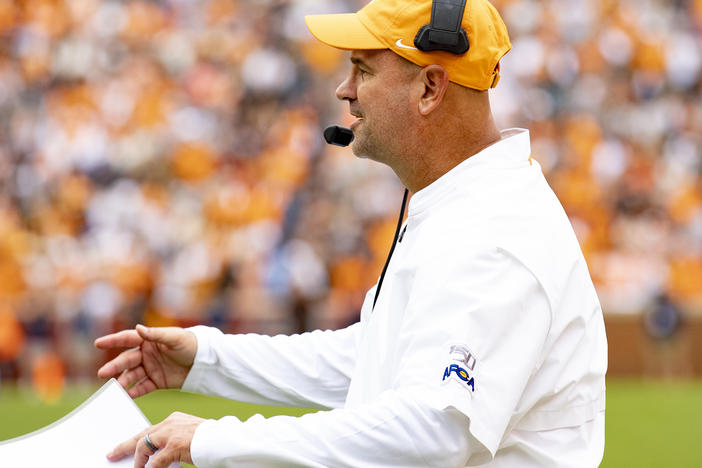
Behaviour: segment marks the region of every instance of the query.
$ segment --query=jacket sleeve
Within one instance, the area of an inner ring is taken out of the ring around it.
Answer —
[[[438,410],[420,401],[414,396],[395,391],[387,391],[371,404],[351,409],[340,409],[309,414],[300,417],[278,416],[266,419],[257,414],[244,423],[231,416],[216,420],[207,420],[198,427],[191,444],[191,457],[198,468],[251,467],[377,467],[399,466],[406,467],[427,467],[446,468],[463,466],[471,450],[471,441],[466,417],[455,409]]]
[[[318,331],[288,336],[266,336],[253,334],[239,335],[226,335],[215,328],[199,326],[188,329],[197,337],[198,348],[194,364],[181,390],[224,397],[249,403],[328,409],[343,406],[354,365],[358,325],[353,325],[345,329],[334,331]]]

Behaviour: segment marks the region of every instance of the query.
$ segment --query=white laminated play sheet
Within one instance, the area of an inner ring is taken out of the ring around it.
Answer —
[[[133,456],[113,463],[106,460],[106,454],[120,443],[149,427],[151,424],[138,407],[115,379],[111,379],[77,408],[59,420],[34,432],[15,438],[0,442],[0,458],[2,466],[15,467],[35,467],[64,466],[78,468],[133,468]],[[170,468],[182,466],[174,463]]]

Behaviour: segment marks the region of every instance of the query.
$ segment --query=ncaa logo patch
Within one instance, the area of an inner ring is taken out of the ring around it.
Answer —
[[[450,352],[449,350],[450,360],[454,362],[446,366],[443,373],[442,382],[453,379],[465,386],[470,388],[473,393],[475,390],[475,380],[473,374],[475,370],[477,362],[475,357],[471,351],[464,345],[460,344],[450,345]]]

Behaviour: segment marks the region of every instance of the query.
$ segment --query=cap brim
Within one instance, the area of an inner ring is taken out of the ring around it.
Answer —
[[[310,31],[316,39],[330,46],[340,49],[348,50],[371,49],[386,49],[388,46],[379,41],[359,20],[356,13],[341,14],[313,15],[304,16],[306,23]]]

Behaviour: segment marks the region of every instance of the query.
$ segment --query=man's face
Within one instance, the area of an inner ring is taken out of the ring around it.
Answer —
[[[410,114],[409,84],[414,75],[413,66],[389,50],[358,50],[351,53],[352,68],[348,76],[338,87],[336,91],[337,98],[349,101],[350,113],[358,119],[350,125],[355,137],[352,148],[354,154],[388,164],[393,168],[393,161],[401,152],[404,135],[410,130],[407,125]]]

